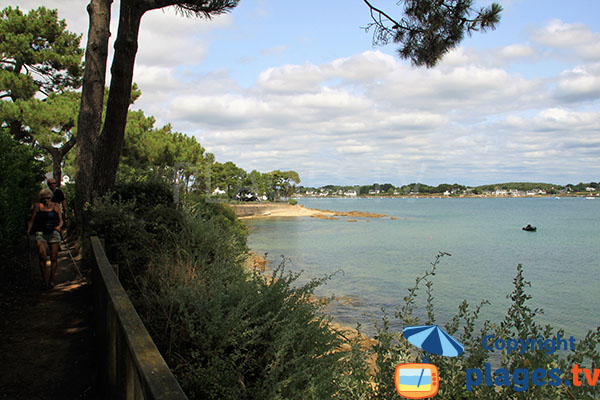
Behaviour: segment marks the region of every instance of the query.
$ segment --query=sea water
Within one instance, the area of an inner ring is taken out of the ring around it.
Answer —
[[[481,318],[500,323],[510,304],[506,296],[511,293],[517,265],[523,264],[525,278],[532,283],[527,292],[533,296],[529,303],[530,308],[542,308],[544,312],[537,321],[565,329],[565,335],[580,338],[588,331],[600,325],[600,309],[598,280],[600,255],[600,198],[594,201],[581,198],[408,198],[362,199],[301,199],[300,203],[306,207],[339,211],[363,211],[387,214],[384,218],[354,218],[358,222],[348,222],[348,218],[325,220],[308,217],[245,220],[250,229],[249,247],[260,255],[266,253],[271,268],[277,266],[284,255],[288,271],[303,271],[299,282],[335,273],[317,292],[323,296],[334,295],[344,300],[332,304],[327,310],[337,322],[353,327],[358,321],[366,332],[373,332],[373,321],[381,318],[383,309],[392,315],[417,278],[429,268],[439,251],[452,254],[442,258],[434,278],[433,292],[437,323],[442,325],[451,319],[463,298],[473,307],[484,299],[492,303],[483,309]],[[527,232],[520,229],[528,224],[538,227],[537,232]],[[392,327],[400,328],[400,323],[392,318]],[[424,286],[418,296],[425,298]]]

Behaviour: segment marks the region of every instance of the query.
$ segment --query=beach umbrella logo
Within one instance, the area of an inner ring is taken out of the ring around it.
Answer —
[[[439,387],[439,373],[436,365],[427,362],[430,353],[442,356],[453,357],[458,356],[464,352],[464,346],[437,325],[425,325],[423,326],[413,326],[405,327],[403,331],[404,337],[413,345],[425,351],[422,363],[409,363],[397,365],[395,371],[395,383],[398,394],[404,398],[415,399],[421,399],[431,397],[437,394]]]
[[[410,343],[426,351],[426,355],[423,360],[426,361],[428,357],[428,353],[436,354],[441,356],[454,357],[458,356],[464,352],[464,346],[437,325],[426,325],[422,326],[411,326],[403,328],[403,335]]]

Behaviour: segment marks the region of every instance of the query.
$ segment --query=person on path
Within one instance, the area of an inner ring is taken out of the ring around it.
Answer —
[[[47,184],[48,188],[52,191],[52,197],[51,202],[59,204],[61,208],[63,218],[66,216],[67,210],[66,202],[66,198],[63,191],[59,188],[54,178],[47,179]],[[66,232],[66,224],[64,220],[63,220],[63,224],[62,228],[60,232],[61,234],[61,238],[64,239]]]
[[[35,204],[33,213],[28,223],[26,233],[28,238],[33,227],[36,237],[36,243],[38,247],[39,257],[39,263],[43,285],[49,288],[55,287],[54,279],[56,272],[59,245],[61,238],[60,231],[63,225],[61,208],[59,204],[52,202],[52,192],[49,188],[40,190],[39,202]],[[49,279],[47,279],[47,266],[48,250],[50,254],[50,265],[51,269]]]
[[[47,186],[52,192],[52,197],[51,201],[61,205],[63,216],[67,211],[66,204],[66,200],[63,190],[59,189],[56,182],[52,177],[47,180]]]

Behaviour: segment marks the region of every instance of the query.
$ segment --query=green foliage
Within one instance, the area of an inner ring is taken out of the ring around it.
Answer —
[[[173,203],[173,194],[171,186],[158,176],[153,174],[144,174],[136,177],[129,181],[121,181],[116,184],[113,199],[119,202],[134,202],[137,210],[143,212],[151,208],[162,206],[164,207],[169,206]]]
[[[83,71],[82,57],[84,52],[79,46],[81,37],[68,31],[64,20],[59,20],[57,11],[40,7],[25,14],[18,8],[7,7],[0,12],[0,125],[8,128],[16,139],[33,145],[42,150],[43,155],[54,162],[53,170],[55,179],[61,180],[61,165],[64,157],[73,146],[80,94],[70,90],[79,88]]]
[[[296,199],[289,199],[288,202],[290,205],[296,205],[298,204],[298,200]]]
[[[151,334],[190,398],[239,399],[332,398],[338,390],[336,378],[341,372],[340,354],[333,351],[342,343],[321,312],[321,306],[311,300],[315,289],[324,280],[313,280],[299,287],[293,287],[298,275],[285,273],[283,265],[268,278],[257,272],[248,271],[243,265],[247,252],[245,242],[247,233],[230,208],[223,204],[207,202],[198,195],[186,195],[177,209],[158,202],[150,204],[137,198],[148,199],[155,186],[147,186],[145,192],[137,182],[119,185],[114,195],[101,200],[92,209],[92,226],[98,231],[103,231],[109,256],[120,265],[121,278]]]
[[[476,189],[481,192],[484,191],[494,191],[498,189],[510,190],[529,191],[539,189],[549,192],[555,190],[559,190],[564,188],[560,185],[545,183],[521,182],[509,182],[507,183],[501,183],[489,185],[485,185],[479,186]]]
[[[234,195],[242,189],[243,182],[246,177],[246,171],[236,165],[233,162],[229,161],[225,163],[221,163],[217,162],[212,165],[210,179],[212,188],[223,190],[225,191],[229,199],[233,199]]]
[[[120,277],[124,285],[134,288],[137,277],[145,272],[150,259],[154,256],[154,252],[171,232],[181,229],[182,219],[175,209],[172,200],[172,193],[169,188],[168,184],[154,177],[146,177],[129,182],[120,182],[116,187],[116,191],[98,200],[89,211],[90,225],[92,234],[98,234],[106,239],[106,251],[110,259],[118,260],[123,272]]]
[[[0,62],[0,94],[9,95],[13,101],[20,99],[28,99],[32,97],[39,91],[47,95],[52,92],[60,92],[66,89],[79,87],[83,69],[81,63],[83,51],[79,46],[81,37],[66,30],[66,24],[64,20],[58,20],[58,14],[56,10],[49,10],[44,7],[40,7],[25,14],[18,8],[7,7],[0,12],[0,51],[2,55]]]
[[[4,129],[0,129],[0,241],[0,247],[5,255],[2,264],[2,268],[14,267],[11,260],[15,255],[13,250],[16,242],[21,239],[24,232],[29,209],[40,188],[39,184],[43,178],[40,162],[35,160],[35,152],[31,148],[17,143]]]
[[[335,378],[339,372],[339,355],[331,352],[341,342],[329,328],[327,320],[319,313],[318,306],[308,300],[319,281],[314,281],[298,288],[291,286],[298,275],[283,274],[283,267],[275,271],[272,278],[266,279],[257,273],[249,274],[238,266],[217,262],[205,265],[197,262],[197,254],[181,249],[178,260],[160,260],[161,269],[153,270],[157,275],[148,278],[143,291],[146,309],[164,311],[151,313],[153,332],[158,339],[159,347],[168,349],[167,356],[182,386],[190,398],[224,399],[284,399],[309,398],[318,399],[331,398],[336,391]],[[153,288],[151,282],[162,281],[161,288]]]
[[[566,188],[574,192],[585,192],[588,187],[596,189],[596,191],[600,190],[600,184],[596,182],[585,183],[581,182],[575,185],[571,184],[566,185]]]
[[[178,163],[184,163],[198,167],[204,159],[204,148],[192,137],[187,136],[181,133],[172,131],[172,127],[168,125],[158,128],[154,128],[155,120],[152,116],[146,117],[142,111],[131,111],[128,115],[128,121],[121,156],[121,169],[125,166],[135,170],[147,171],[153,168],[162,168],[173,167]]]
[[[455,47],[463,40],[465,33],[470,34],[476,31],[484,31],[495,28],[499,21],[502,8],[499,4],[493,3],[487,7],[476,11],[473,7],[474,0],[398,0],[397,5],[404,4],[404,9],[401,18],[396,19],[371,5],[368,0],[364,0],[370,9],[373,22],[367,25],[366,30],[373,29],[373,43],[379,45],[385,45],[392,42],[401,44],[398,50],[400,57],[411,60],[414,65],[431,67],[435,66],[442,56]]]

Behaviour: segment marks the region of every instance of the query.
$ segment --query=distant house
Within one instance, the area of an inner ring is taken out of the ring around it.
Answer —
[[[514,197],[520,197],[525,195],[525,192],[517,189],[510,189],[508,194]]]
[[[71,181],[69,176],[65,174],[62,174],[61,181],[61,186],[68,184]],[[46,181],[51,178],[53,178],[53,173],[51,172],[47,172],[45,175],[45,180]],[[44,186],[45,184],[45,182],[44,181]]]
[[[219,195],[226,194],[226,191],[222,190],[218,187],[211,193],[214,195]]]
[[[592,192],[596,191],[596,189],[592,187],[586,187],[585,191],[586,190],[588,192]]]
[[[343,194],[346,196],[352,197],[356,197],[357,196],[357,192],[353,190],[350,190],[346,192]]]

